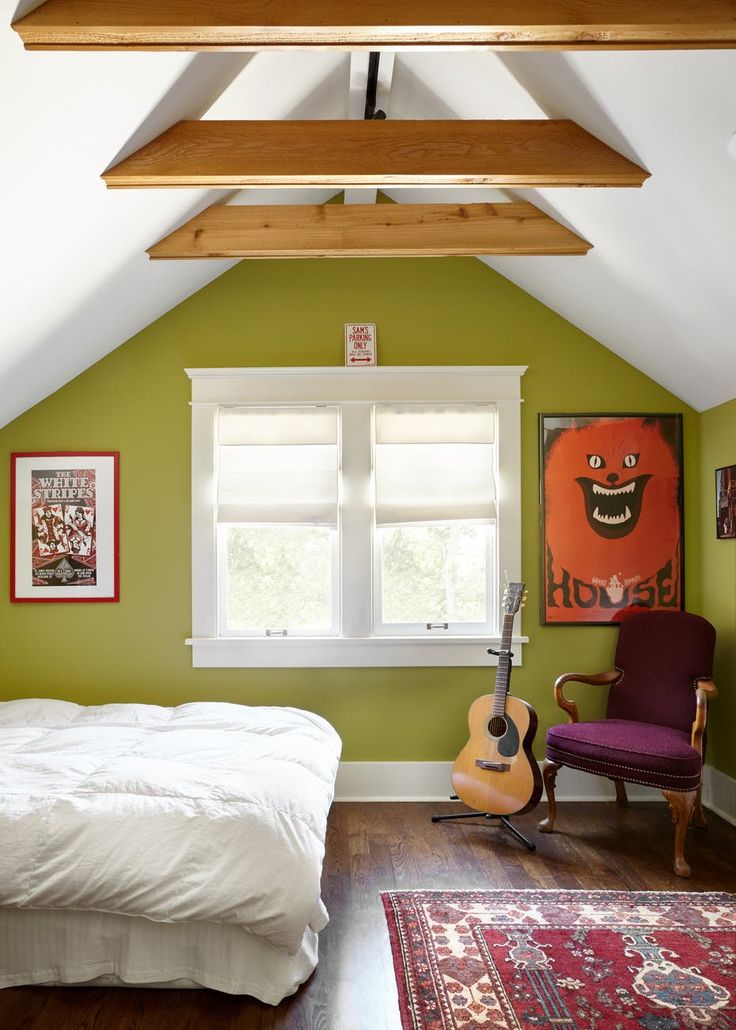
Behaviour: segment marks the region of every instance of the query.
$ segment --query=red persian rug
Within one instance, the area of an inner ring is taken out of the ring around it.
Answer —
[[[500,890],[388,892],[382,895],[389,930],[404,1030],[541,1027],[556,1030],[722,1030],[736,1027],[736,895],[719,893]]]

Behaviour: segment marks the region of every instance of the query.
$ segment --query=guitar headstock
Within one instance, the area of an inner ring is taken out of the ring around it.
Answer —
[[[515,615],[520,608],[524,606],[527,594],[524,583],[507,583],[504,590],[502,606],[504,614],[509,615]]]

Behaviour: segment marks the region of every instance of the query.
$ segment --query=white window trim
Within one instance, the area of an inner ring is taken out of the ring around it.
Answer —
[[[343,589],[363,598],[350,621],[344,612],[342,637],[304,637],[256,639],[241,637],[217,637],[217,556],[214,494],[216,470],[216,417],[218,406],[231,404],[342,403],[343,407],[343,432],[350,419],[351,404],[398,403],[493,403],[497,408],[499,448],[498,526],[499,530],[499,567],[512,581],[521,579],[521,468],[520,429],[521,379],[528,366],[385,366],[350,370],[342,367],[185,369],[192,383],[192,636],[185,642],[192,646],[193,667],[319,667],[486,666],[497,662],[485,649],[498,643],[500,638],[484,636],[447,639],[370,636],[373,600],[363,584],[372,583],[371,568],[356,568],[354,551],[351,555],[351,573],[343,563]],[[515,663],[521,665],[524,642],[518,615],[514,634]],[[360,527],[343,520],[343,540]],[[357,522],[365,519],[364,505],[355,508]],[[371,554],[363,554],[363,562],[370,566]]]

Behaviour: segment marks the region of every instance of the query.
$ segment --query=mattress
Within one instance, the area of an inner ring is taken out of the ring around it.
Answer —
[[[290,990],[310,972],[316,957],[316,934],[328,921],[319,891],[326,825],[340,753],[340,739],[327,722],[315,714],[291,708],[258,708],[220,703],[194,703],[171,708],[143,705],[107,705],[88,708],[62,701],[35,699],[0,703],[0,984],[15,976],[3,957],[19,945],[7,935],[20,931],[19,916],[104,915],[135,925],[160,924],[157,929],[129,931],[156,947],[186,939],[193,925],[199,937],[220,928],[236,951],[255,942],[292,960],[284,981]],[[155,964],[126,949],[138,964],[118,970],[112,945],[84,980],[108,973],[128,982],[146,982]],[[64,977],[44,976],[47,960],[37,954],[26,974],[53,980],[85,974],[69,954],[61,954]],[[215,973],[198,959],[193,977],[177,959],[163,980],[187,978],[213,986]]]

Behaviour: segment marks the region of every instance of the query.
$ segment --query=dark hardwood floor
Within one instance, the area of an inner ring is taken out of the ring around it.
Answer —
[[[638,803],[623,811],[612,804],[560,804],[556,834],[538,835],[535,826],[546,806],[514,821],[537,842],[537,853],[528,853],[511,836],[481,820],[431,824],[432,812],[464,811],[461,805],[412,803],[340,803],[332,807],[322,890],[332,921],[320,937],[320,963],[309,983],[275,1009],[250,999],[225,996],[215,992],[85,988],[17,988],[0,991],[0,1030],[244,1030],[279,1027],[291,1030],[400,1030],[387,932],[378,892],[385,889],[450,888],[565,888],[697,891],[736,889],[736,829],[711,814],[707,831],[690,830],[686,852],[693,869],[692,880],[680,880],[671,872],[673,837],[668,808],[664,804]]]

